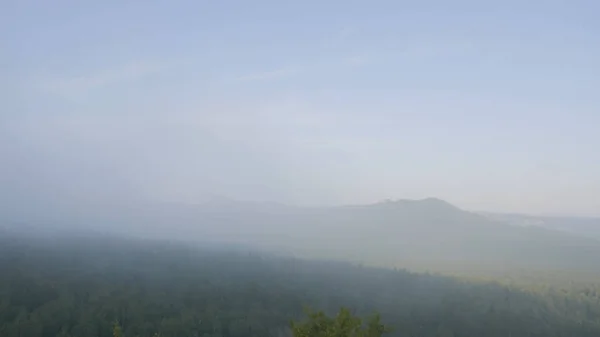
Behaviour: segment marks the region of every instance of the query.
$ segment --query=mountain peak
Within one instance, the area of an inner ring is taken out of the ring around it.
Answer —
[[[394,200],[388,199],[384,201],[375,204],[372,206],[395,207],[403,206],[408,207],[421,207],[428,208],[434,210],[444,209],[447,210],[460,210],[459,208],[441,199],[433,197],[429,197],[422,199],[400,199]]]
[[[432,197],[429,197],[416,201],[424,204],[433,206],[438,207],[450,207],[454,209],[457,209],[457,207],[444,200],[438,198]]]

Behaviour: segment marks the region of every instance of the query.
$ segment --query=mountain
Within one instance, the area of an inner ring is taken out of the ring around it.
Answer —
[[[553,230],[536,227],[520,227],[493,220],[477,214],[465,211],[438,199],[390,201],[371,205],[324,209],[309,215],[299,215],[304,220],[292,219],[308,228],[305,233],[318,232],[312,239],[310,247],[320,247],[323,252],[336,257],[346,257],[367,262],[401,265],[448,266],[456,265],[512,267],[550,269],[588,270],[593,269],[600,270],[596,261],[600,256],[600,242]]]
[[[163,238],[209,243],[240,244],[305,257],[342,259],[388,266],[415,266],[436,269],[476,268],[512,268],[583,271],[600,271],[600,241],[538,226],[516,226],[489,216],[465,211],[439,199],[430,198],[421,200],[394,200],[367,205],[309,208],[295,207],[269,203],[249,203],[223,199],[196,205],[166,204],[114,208],[109,211],[98,210],[65,222],[78,223],[78,228],[91,228],[151,238]]]

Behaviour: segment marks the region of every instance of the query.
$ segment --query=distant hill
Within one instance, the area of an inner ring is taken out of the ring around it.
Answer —
[[[462,210],[441,200],[432,198],[421,200],[400,200],[361,206],[331,208],[288,217],[289,221],[282,220],[281,224],[294,223],[298,226],[306,226],[305,234],[320,233],[313,237],[311,247],[319,247],[332,256],[349,257],[359,260],[389,264],[434,266],[447,265],[459,265],[513,267],[547,269],[600,270],[597,262],[600,257],[600,242],[551,229],[514,226],[473,213]]]
[[[71,221],[78,224],[78,228],[90,228],[161,239],[167,238],[214,243],[241,244],[299,256],[335,258],[389,266],[422,266],[434,269],[454,269],[459,266],[469,268],[514,268],[556,270],[600,271],[600,241],[540,226],[515,226],[505,220],[462,210],[440,199],[429,198],[421,200],[404,200],[388,201],[367,205],[312,208],[294,207],[271,203],[247,203],[228,200],[219,200],[197,205],[166,204],[122,208],[87,214]]]

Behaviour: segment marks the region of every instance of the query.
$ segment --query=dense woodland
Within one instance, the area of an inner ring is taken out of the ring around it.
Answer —
[[[90,236],[38,237],[2,232],[0,242],[0,336],[13,337],[112,337],[114,324],[118,321],[124,337],[151,336],[158,332],[162,337],[197,336],[210,337],[291,336],[290,320],[301,318],[306,308],[321,309],[330,315],[345,306],[358,315],[380,312],[383,323],[393,328],[388,336],[462,336],[466,337],[523,336],[600,336],[600,285],[573,285],[541,283],[534,287],[465,280],[437,275],[411,273],[404,270],[382,269],[338,262],[302,260],[239,249],[198,247],[172,242]]]

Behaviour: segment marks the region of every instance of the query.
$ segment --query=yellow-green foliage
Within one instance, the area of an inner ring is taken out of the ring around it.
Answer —
[[[379,337],[391,330],[381,323],[379,315],[374,315],[367,320],[364,324],[362,319],[354,315],[346,308],[342,308],[335,317],[330,317],[321,311],[317,312],[307,312],[307,321],[301,322],[292,322],[291,325],[292,332],[294,337]]]
[[[117,322],[115,322],[113,326],[113,337],[122,337],[122,329],[119,323]]]

